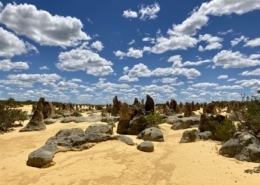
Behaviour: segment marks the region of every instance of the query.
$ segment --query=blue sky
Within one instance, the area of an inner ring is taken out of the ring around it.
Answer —
[[[116,94],[120,100],[132,103],[135,97],[141,100],[148,94],[152,96],[156,103],[163,103],[173,98],[180,102],[194,101],[199,102],[208,102],[216,100],[240,100],[240,94],[254,95],[260,87],[260,23],[260,0],[229,0],[195,1],[185,0],[181,1],[173,0],[152,1],[144,0],[102,0],[90,1],[78,0],[48,1],[32,0],[28,1],[18,0],[14,2],[0,0],[0,99],[6,99],[12,97],[18,100],[36,100],[44,96],[46,100],[79,103],[110,103]]]

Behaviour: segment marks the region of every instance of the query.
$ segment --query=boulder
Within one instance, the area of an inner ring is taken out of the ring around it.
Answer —
[[[118,135],[116,136],[118,140],[123,142],[127,144],[128,145],[134,145],[134,144],[133,140],[129,137],[122,135]]]
[[[255,162],[259,163],[260,161],[260,142],[258,138],[251,134],[247,132],[238,132],[234,134],[233,138],[232,138],[223,144],[219,151],[219,154],[226,157],[235,158],[238,160],[242,161]]]
[[[195,125],[199,125],[200,121],[200,117],[197,117],[194,116],[190,117],[185,117],[176,119],[176,121],[171,128],[171,129],[175,130],[186,129],[191,127]]]
[[[130,121],[129,126],[127,130],[127,134],[132,135],[137,135],[145,129],[147,128],[149,123],[147,121],[145,117],[146,116],[141,116],[143,115],[135,117]]]
[[[88,132],[97,133],[112,134],[113,134],[113,127],[109,125],[99,124],[92,124],[90,125],[89,125],[85,132],[87,133]]]
[[[154,144],[152,142],[148,141],[145,141],[143,142],[138,145],[137,144],[137,149],[144,152],[153,152],[154,150]]]
[[[19,131],[20,132],[36,131],[46,130],[44,129],[46,129],[46,125],[44,124],[43,115],[41,111],[40,110],[36,110],[33,115],[32,118],[26,126]]]
[[[138,134],[137,139],[142,139],[146,141],[154,141],[163,142],[164,140],[163,134],[160,129],[159,129],[155,127],[150,127],[152,128],[148,128],[144,130],[140,133]]]
[[[188,143],[197,141],[202,140],[207,140],[212,139],[212,133],[210,131],[200,132],[197,130],[195,129],[191,129],[193,130],[188,130],[183,132],[182,139],[181,137],[180,143]]]
[[[44,120],[44,122],[46,125],[55,123],[56,121],[56,119],[48,118]]]
[[[84,136],[87,142],[91,142],[95,143],[111,140],[116,140],[117,138],[116,136],[108,134],[99,133],[95,133],[87,132]]]
[[[128,130],[130,122],[130,120],[120,120],[117,126],[117,131],[115,131],[119,134],[128,134]]]

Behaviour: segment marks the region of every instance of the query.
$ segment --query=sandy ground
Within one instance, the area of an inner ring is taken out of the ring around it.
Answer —
[[[105,184],[112,185],[141,185],[145,184],[154,185],[187,185],[191,184],[208,185],[224,185],[237,184],[244,185],[246,184],[255,185],[259,184],[259,174],[248,174],[243,171],[247,169],[252,169],[260,165],[256,163],[243,162],[228,158],[218,155],[217,150],[222,145],[213,141],[202,141],[194,143],[180,144],[179,141],[184,130],[176,131],[170,129],[170,125],[166,124],[160,125],[161,129],[164,134],[165,142],[160,143],[154,142],[155,150],[153,153],[146,153],[138,151],[135,146],[129,146],[119,141],[109,141],[100,143],[86,151],[59,153],[54,156],[55,165],[49,168],[41,169],[26,166],[26,162],[29,154],[33,151],[42,146],[48,138],[56,134],[61,129],[76,128],[81,128],[85,130],[90,123],[62,123],[58,122],[51,125],[47,125],[47,129],[39,132],[27,132],[19,133],[19,128],[12,132],[6,134],[0,135],[0,141],[1,145],[0,150],[0,185],[23,185],[46,184],[50,185],[55,184],[66,185],[70,184],[77,185],[101,185]],[[130,136],[137,144],[143,140],[137,140],[134,136]],[[30,106],[27,110],[31,110]]]

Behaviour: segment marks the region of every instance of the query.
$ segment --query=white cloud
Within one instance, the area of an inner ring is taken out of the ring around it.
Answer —
[[[260,59],[260,54],[252,54],[252,56],[251,54],[249,58],[252,59]]]
[[[198,41],[195,38],[185,35],[181,36],[171,36],[168,38],[161,36],[160,35],[157,39],[156,37],[156,42],[155,46],[152,47],[151,52],[158,54],[160,54],[170,50],[185,50],[188,48],[190,48],[195,47]]]
[[[104,47],[102,43],[103,42],[97,41],[96,41],[92,43],[91,46],[93,48],[99,51],[102,51]]]
[[[112,62],[108,61],[105,59],[101,57],[96,53],[94,53],[90,50],[77,48],[67,52],[61,52],[59,55],[59,62],[55,64],[60,70],[71,71],[86,70],[87,74],[90,74],[96,76],[100,76],[107,75],[113,72],[113,69],[110,67],[113,65]]]
[[[82,80],[81,79],[73,78],[70,80],[68,81],[71,82],[82,82]]]
[[[170,93],[174,91],[175,90],[177,90],[173,87],[168,85],[164,85],[160,86],[152,84],[153,85],[146,86],[142,86],[141,89],[143,91],[149,91],[147,92],[152,91],[160,91],[162,93]]]
[[[234,46],[238,44],[242,41],[246,42],[246,41],[249,39],[244,36],[240,36],[242,37],[236,38],[235,39],[231,41],[231,45]]]
[[[132,41],[127,44],[130,45],[131,45],[135,43],[135,42],[134,38]]]
[[[46,66],[42,66],[38,68],[41,70],[48,70],[50,69]]]
[[[128,18],[137,18],[138,16],[137,12],[133,11],[129,9],[130,10],[125,10],[123,13],[123,17]]]
[[[173,68],[178,67],[182,67],[182,57],[179,55],[173,55],[175,56],[171,56],[167,61],[169,62],[173,62],[173,67],[172,65]]]
[[[130,88],[132,89],[120,89],[120,92],[124,92],[129,93],[134,92],[138,92],[138,90],[134,88]]]
[[[218,86],[214,89],[219,90],[232,90],[243,89],[243,87],[237,85],[229,86],[224,85],[222,86]]]
[[[229,33],[232,33],[233,31],[231,28],[230,30],[223,32],[218,32],[219,35],[225,35]]]
[[[95,86],[96,87],[100,89],[106,89],[108,88],[119,89],[117,88],[122,89],[128,89],[131,87],[127,84],[119,84],[107,82],[106,84],[104,81],[100,81],[96,84],[94,84]]]
[[[66,81],[68,82],[64,81],[60,81],[57,85],[58,88],[67,89],[72,88],[75,89],[73,88],[78,88],[78,84],[72,82]]]
[[[119,50],[115,52],[114,51],[115,56],[119,57],[121,59],[125,58],[123,57],[128,57],[139,58],[143,57],[143,51],[141,50],[135,49],[132,47],[130,48],[129,48],[127,53],[125,53]]]
[[[239,74],[242,76],[260,76],[260,68],[258,68],[252,71],[245,71]]]
[[[228,79],[228,75],[220,75],[216,78],[219,79]]]
[[[0,12],[3,8],[3,5],[1,1],[0,2]]]
[[[140,19],[142,20],[151,19],[155,19],[157,18],[157,14],[160,10],[160,7],[158,3],[154,3],[153,5],[148,5],[146,6],[142,5],[140,10],[139,11],[140,15],[141,13]]]
[[[123,69],[123,73],[125,74],[128,73],[129,69],[128,65],[127,67],[126,65]]]
[[[24,70],[29,69],[29,65],[25,62],[11,62],[11,60],[9,59],[3,59],[5,60],[0,60],[0,72],[1,70],[4,71],[19,70]]]
[[[156,68],[156,69],[152,71],[152,75],[157,76],[166,76],[171,75],[178,76],[180,75],[185,76],[190,79],[192,79],[193,78],[201,75],[201,73],[197,70],[193,68],[189,69],[185,68]]]
[[[260,61],[258,60],[254,60],[249,58],[245,55],[240,53],[239,51],[235,52],[230,51],[226,50],[222,50],[222,51],[218,53],[214,56],[213,61],[214,62],[216,66],[223,66],[223,68],[242,68],[247,67],[260,65]]]
[[[233,78],[226,80],[229,82],[237,80],[235,79],[237,78]]]
[[[173,78],[162,78],[161,82],[164,83],[176,83],[177,79],[177,77]]]
[[[211,83],[205,82],[204,83],[200,83],[194,84],[191,86],[198,88],[204,88],[202,89],[210,87],[215,87],[219,85],[215,83]]]
[[[41,45],[60,46],[64,48],[70,46],[74,46],[78,45],[80,40],[89,40],[90,38],[86,33],[82,32],[83,25],[79,19],[70,17],[71,16],[65,17],[56,15],[52,16],[49,12],[43,10],[39,10],[33,5],[26,4],[22,4],[18,5],[14,3],[15,4],[7,4],[0,14],[0,22],[10,29],[14,31],[16,34],[25,36],[38,43]]]
[[[134,67],[133,68],[129,70],[128,76],[133,77],[150,77],[151,75],[151,70],[149,70],[147,66],[141,63],[134,65]]]
[[[256,39],[249,40],[246,42],[244,46],[255,47],[260,46],[260,38],[254,38]]]
[[[136,77],[130,77],[127,75],[123,75],[125,76],[120,77],[118,81],[123,82],[135,82],[140,80]]]
[[[206,59],[208,60],[203,60],[195,62],[193,62],[187,61],[182,64],[182,66],[197,66],[207,63],[212,62],[212,60],[210,60]]]
[[[222,48],[222,44],[220,42],[224,41],[223,40],[222,38],[211,36],[213,35],[207,34],[203,34],[205,35],[200,35],[199,38],[200,43],[202,41],[204,41],[209,44],[204,48],[201,46],[199,46],[199,51],[211,50],[216,49],[220,49]]]
[[[90,18],[86,17],[86,18],[89,23],[93,24],[93,22]]]
[[[141,40],[145,42],[151,42],[149,43],[155,44],[155,38],[147,37],[145,37]]]
[[[249,80],[242,80],[234,82],[237,84],[241,84],[241,86],[250,87],[258,87],[259,89],[260,84],[260,80],[258,79],[251,79]]]
[[[201,29],[201,27],[206,25],[209,19],[210,14],[211,15],[216,16],[229,15],[233,13],[240,15],[257,9],[260,9],[260,2],[257,0],[236,0],[234,4],[234,0],[211,0],[213,1],[202,3],[202,5],[198,8],[193,10],[193,11],[190,17],[189,17],[184,21],[180,24],[176,25],[173,25],[173,29],[168,31],[168,33],[176,35],[195,35],[198,29]]]
[[[21,40],[16,36],[12,33],[5,30],[1,27],[0,28],[0,58],[1,56],[3,57],[10,58],[16,55],[19,55],[27,53],[31,50],[35,50],[35,48],[37,53],[37,49],[35,47],[28,43]]]
[[[7,76],[7,80],[0,80],[0,83],[7,85],[13,85],[21,87],[32,87],[34,83],[43,83],[50,84],[56,82],[56,81],[61,79],[61,76],[58,75],[54,73],[55,74],[14,74],[16,75],[12,74]]]

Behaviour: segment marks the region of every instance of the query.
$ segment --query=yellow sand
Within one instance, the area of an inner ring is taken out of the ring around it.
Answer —
[[[184,130],[176,131],[170,129],[170,125],[166,124],[161,124],[161,129],[164,134],[165,142],[160,143],[154,142],[155,150],[153,153],[146,153],[138,151],[135,146],[129,146],[119,141],[109,141],[100,143],[86,151],[59,153],[54,156],[55,165],[49,168],[41,169],[26,166],[26,162],[29,154],[33,151],[42,146],[48,138],[52,136],[61,129],[65,129],[78,127],[85,130],[90,123],[71,123],[63,124],[58,122],[51,125],[47,125],[47,129],[39,132],[27,132],[19,133],[19,128],[12,132],[0,135],[0,185],[15,185],[56,184],[65,185],[69,184],[78,185],[100,185],[105,184],[112,185],[116,184],[121,185],[140,185],[145,184],[154,185],[162,185],[166,184],[171,185],[187,185],[191,184],[206,185],[226,185],[237,184],[244,185],[246,184],[255,185],[259,184],[260,179],[259,174],[252,174],[244,173],[244,170],[253,168],[260,165],[256,163],[243,162],[221,156],[217,154],[217,148],[220,148],[221,144],[213,141],[202,141],[194,143],[180,144],[179,141]],[[137,144],[143,140],[137,140],[134,136],[130,136]],[[31,111],[31,106],[26,108]]]

